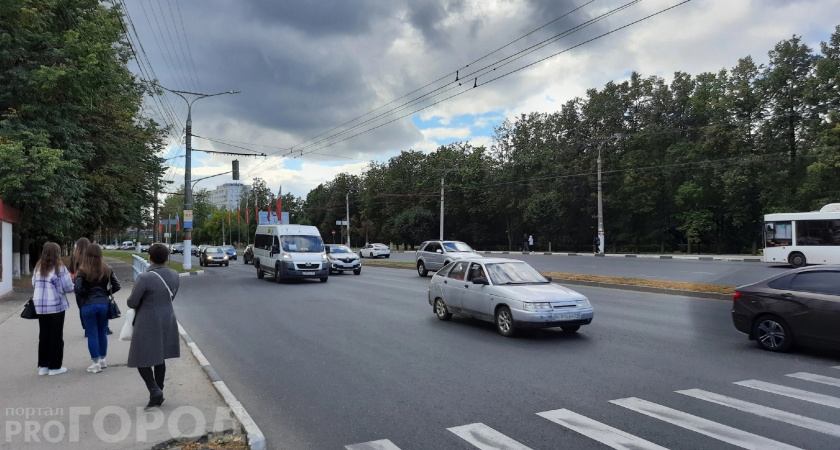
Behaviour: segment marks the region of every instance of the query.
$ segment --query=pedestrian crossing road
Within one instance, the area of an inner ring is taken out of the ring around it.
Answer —
[[[692,444],[699,434],[719,442],[720,448],[769,449],[788,449],[809,448],[808,444],[795,442],[795,434],[789,434],[787,439],[771,438],[728,424],[713,415],[701,416],[667,406],[669,392],[663,392],[663,398],[656,401],[634,397],[609,400],[610,404],[623,408],[628,416],[621,416],[621,425],[603,423],[585,415],[565,408],[536,412],[535,416],[574,432],[613,449],[638,450],[661,450],[669,447],[634,434],[635,413],[659,421],[661,427],[676,427],[684,432],[678,446],[682,448],[695,448]],[[781,426],[791,426],[830,437],[825,448],[840,449],[840,404],[840,366],[826,368],[826,374],[799,372],[784,375],[789,379],[804,382],[806,389],[754,379],[732,382],[740,389],[735,396],[725,395],[694,387],[675,391],[676,394],[725,408],[705,410],[716,411],[735,410],[761,420],[768,420]],[[473,447],[484,450],[527,450],[532,448],[516,440],[517,436],[507,435],[483,423],[470,423],[445,429]],[[387,438],[344,446],[348,450],[400,450],[398,445]],[[807,410],[812,414],[833,418],[828,421],[765,405],[770,399],[766,394],[789,401],[788,405],[797,411]],[[817,391],[820,386],[830,386],[832,396]],[[556,448],[571,448],[558,439]]]

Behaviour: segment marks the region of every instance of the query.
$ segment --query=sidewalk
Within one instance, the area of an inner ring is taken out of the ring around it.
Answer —
[[[165,387],[166,401],[160,409],[146,412],[142,408],[148,401],[148,393],[136,369],[125,367],[130,342],[118,341],[118,335],[125,317],[111,321],[110,327],[115,334],[109,337],[108,367],[96,375],[85,371],[91,363],[73,294],[68,295],[71,307],[66,314],[64,333],[64,365],[69,372],[55,376],[39,376],[37,365],[38,321],[21,319],[19,315],[23,305],[31,297],[31,290],[15,291],[0,300],[0,403],[3,424],[0,428],[0,449],[35,448],[88,449],[148,449],[179,438],[196,438],[207,434],[240,433],[240,426],[187,345],[181,339],[181,358],[168,360]],[[114,264],[115,270],[122,283],[122,290],[114,296],[123,314],[127,311],[126,300],[133,286],[125,269]]]

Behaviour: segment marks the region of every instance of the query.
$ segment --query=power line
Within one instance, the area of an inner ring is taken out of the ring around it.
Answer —
[[[567,30],[517,53],[471,73],[472,75],[485,70],[489,73],[492,66],[497,64],[521,53],[528,54],[560,38],[568,36],[629,7],[639,2],[641,0],[635,0],[628,3],[572,28]],[[439,87],[431,92],[425,94],[391,110],[369,119],[361,123],[308,145],[299,150],[300,155],[293,157],[296,158],[305,154],[304,150],[308,149],[367,124],[375,120],[402,110],[437,91],[442,91],[432,95],[429,99],[437,97],[462,86],[462,83],[444,90],[445,87],[456,82],[450,82],[443,86]],[[328,147],[373,130],[426,109],[430,107],[465,93],[467,91],[465,91],[452,95],[441,100],[413,111],[408,114],[400,116],[394,119],[352,135],[337,141],[317,147],[312,151],[316,151]],[[596,40],[611,33],[604,33],[594,38],[550,56],[553,57],[589,42]],[[623,28],[647,19],[674,7],[679,6],[678,4],[625,26]],[[512,72],[485,82],[481,85],[485,85],[490,82],[495,81],[517,71]],[[472,88],[478,87],[477,78],[484,74],[479,74],[475,79]],[[271,167],[266,167],[261,170],[267,170]],[[686,0],[680,4],[687,2],[691,0]],[[543,58],[541,61],[549,58]]]
[[[187,53],[184,49],[183,43],[181,39],[181,34],[184,33],[184,40],[186,40],[186,33],[183,27],[183,21],[180,15],[180,8],[179,11],[179,17],[181,20],[181,29],[175,22],[175,13],[172,8],[170,0],[166,0],[168,5],[172,22],[184,60],[184,64],[187,68],[189,73],[192,77],[193,84],[199,92],[201,89],[198,83],[197,71],[195,70],[194,63],[190,66],[189,62],[192,62],[192,58],[191,53],[188,60],[187,58]],[[180,28],[181,33],[178,32]]]
[[[196,69],[190,47],[188,38],[186,34],[186,29],[183,22],[183,17],[180,9],[180,5],[176,0],[176,7],[178,12],[178,16],[181,23],[181,29],[184,35],[184,39],[187,45],[187,50],[189,54],[190,61],[193,67],[193,71],[196,75],[196,81],[199,87],[199,90],[203,90],[200,85],[200,81],[197,76],[198,72]]]

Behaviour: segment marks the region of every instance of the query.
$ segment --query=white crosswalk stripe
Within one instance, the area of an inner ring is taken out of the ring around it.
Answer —
[[[731,427],[638,398],[624,398],[626,399],[611,400],[610,402],[637,412],[710,437],[746,449],[766,450],[771,449],[798,449],[793,446]]]
[[[840,379],[838,378],[829,377],[820,375],[802,372],[797,372],[799,373],[789,374],[785,376],[819,383],[833,386],[840,387]]]
[[[505,435],[482,423],[474,423],[472,424],[449,428],[448,430],[476,447],[483,450],[531,450],[530,448],[512,439]]]
[[[736,399],[698,389],[688,389],[675,392],[685,395],[757,415],[763,417],[801,427],[840,438],[840,425],[837,425],[765,406]]]
[[[347,450],[401,450],[397,446],[387,439],[383,439],[385,440],[380,440],[356,444],[350,445],[346,445],[345,448]]]
[[[735,382],[734,384],[776,394],[798,399],[835,408],[840,408],[840,398],[830,396],[770,383],[763,382],[758,380],[744,380],[746,381]]]
[[[555,410],[537,413],[538,415],[558,424],[584,435],[614,449],[625,450],[666,450],[666,448],[589,418],[566,409]]]

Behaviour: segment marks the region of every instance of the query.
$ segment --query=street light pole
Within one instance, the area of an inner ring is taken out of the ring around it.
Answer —
[[[350,247],[350,232],[349,211],[349,191],[350,193],[349,189],[346,193],[346,211],[347,233],[347,246]]]
[[[444,235],[444,181],[445,175],[441,175],[441,191],[440,214],[440,224],[439,239],[443,241]]]
[[[598,203],[597,207],[598,211],[598,226],[599,248],[599,253],[602,254],[604,253],[605,240],[603,218],[602,192],[601,149],[603,145],[603,141],[599,146],[597,164],[597,185]]]
[[[193,200],[191,182],[191,131],[192,127],[191,112],[191,108],[193,103],[200,99],[210,97],[227,94],[235,94],[242,91],[229,91],[212,94],[205,94],[183,91],[170,90],[158,84],[157,86],[177,95],[186,101],[188,105],[188,114],[186,123],[185,136],[186,155],[185,156],[185,199],[184,214],[185,218],[184,243],[184,255],[183,268],[188,271],[191,269],[191,256],[192,218]],[[184,95],[191,95],[196,97],[190,101]],[[191,227],[186,227],[187,222]]]

